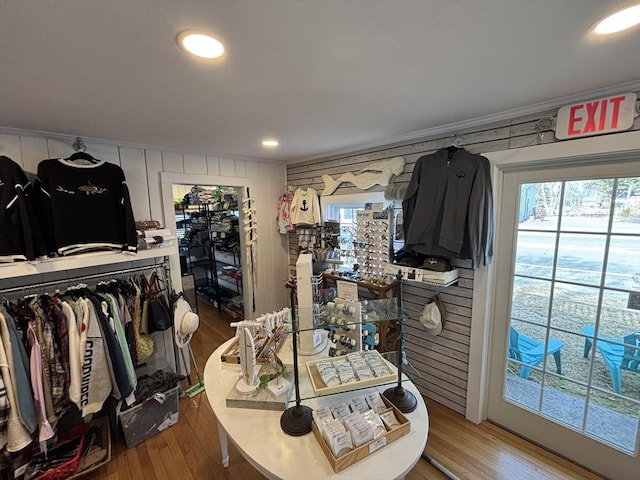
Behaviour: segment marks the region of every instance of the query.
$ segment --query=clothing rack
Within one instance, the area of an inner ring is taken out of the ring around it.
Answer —
[[[0,289],[0,294],[3,295],[9,293],[43,288],[58,285],[65,284],[69,285],[73,283],[79,283],[88,280],[122,275],[154,269],[164,268],[164,280],[166,284],[167,291],[171,291],[170,278],[167,261],[138,267],[134,267],[96,274],[86,275],[38,283],[3,289]]]

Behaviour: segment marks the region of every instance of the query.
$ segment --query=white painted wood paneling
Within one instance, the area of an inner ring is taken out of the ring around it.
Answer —
[[[207,174],[211,176],[220,176],[220,162],[218,157],[212,156],[208,156],[206,157],[207,165]]]
[[[121,167],[125,175],[130,194],[134,217],[138,221],[151,219],[145,155],[144,149],[121,147],[119,151]]]
[[[220,166],[220,176],[236,177],[235,163],[234,159],[224,158],[219,158]]]
[[[37,171],[37,166],[41,161],[49,158],[49,154],[46,139],[42,137],[21,135],[20,137],[22,153],[23,168],[32,181]]]
[[[20,140],[19,136],[8,134],[0,134],[0,154],[8,157],[19,165],[24,169],[22,158]]]
[[[162,171],[176,173],[184,173],[183,157],[181,153],[171,152],[162,151]]]
[[[205,156],[203,155],[183,154],[184,173],[191,174],[200,174],[207,175],[207,161]]]
[[[48,158],[65,158],[71,155],[74,151],[72,147],[73,140],[68,138],[47,138]]]
[[[86,148],[86,152],[95,158],[101,160],[118,165],[120,165],[120,160],[118,148],[116,145],[110,144],[106,144],[93,141],[85,141]],[[72,151],[67,154],[67,156],[71,155],[74,152]]]
[[[174,220],[173,218],[166,220],[164,216],[163,200],[161,190],[161,184],[160,173],[162,170],[163,161],[161,152],[147,149],[145,150],[146,164],[146,172],[148,189],[150,212],[151,219],[160,221],[165,226],[172,224]]]
[[[235,176],[239,178],[246,178],[247,176],[247,162],[244,160],[235,159]]]

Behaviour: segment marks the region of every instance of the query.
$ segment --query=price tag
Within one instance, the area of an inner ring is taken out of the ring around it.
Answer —
[[[384,436],[377,439],[370,443],[368,449],[370,454],[385,446],[387,444],[386,437],[387,436]]]

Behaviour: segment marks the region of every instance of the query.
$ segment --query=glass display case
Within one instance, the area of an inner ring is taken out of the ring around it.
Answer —
[[[384,299],[377,299],[349,302],[337,298],[324,304],[315,304],[309,309],[295,309],[291,323],[288,327],[292,340],[294,379],[294,387],[290,393],[289,408],[282,414],[281,427],[289,435],[302,435],[311,431],[312,409],[307,406],[313,398],[349,392],[356,396],[358,392],[373,387],[385,387],[383,395],[401,412],[411,412],[416,406],[416,398],[401,385],[410,378],[406,371],[416,372],[406,362],[403,351],[404,340],[402,331],[403,315],[399,297]],[[377,331],[388,328],[390,322],[399,330],[399,347],[396,351],[381,353],[376,348]],[[320,352],[310,356],[299,354],[299,343],[302,336],[313,332],[321,332],[327,345]],[[312,323],[300,323],[299,318],[313,318]]]

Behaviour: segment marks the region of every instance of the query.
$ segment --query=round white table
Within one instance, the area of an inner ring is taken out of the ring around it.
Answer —
[[[408,434],[376,451],[366,458],[338,473],[334,472],[320,447],[315,436],[311,433],[298,437],[288,436],[280,427],[281,411],[276,411],[226,407],[226,398],[240,376],[240,366],[221,362],[220,356],[230,346],[232,338],[213,352],[207,361],[204,372],[205,388],[209,402],[217,419],[223,464],[226,468],[229,463],[227,439],[231,440],[248,462],[267,478],[287,480],[298,479],[354,479],[381,480],[402,479],[420,459],[426,445],[429,423],[427,410],[421,395],[411,381],[403,381],[403,386],[414,394],[417,400],[417,410],[404,415],[411,421],[411,428]],[[348,392],[305,400],[303,404],[313,408],[325,405],[332,405],[377,389],[382,392],[391,385],[385,385],[355,392]],[[302,357],[299,368],[300,376],[306,375],[304,361],[327,355],[320,354],[315,357]],[[290,355],[291,345],[285,344],[279,354],[283,359]],[[293,399],[288,406],[296,404]]]

